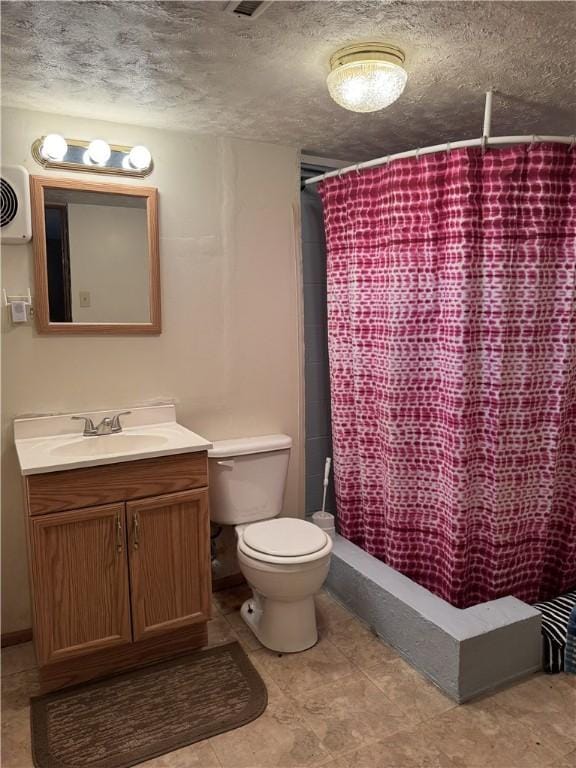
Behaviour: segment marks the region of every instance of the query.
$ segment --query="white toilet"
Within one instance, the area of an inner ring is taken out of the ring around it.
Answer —
[[[281,511],[292,439],[285,435],[267,435],[259,437],[217,441],[209,451],[211,520],[215,523],[236,526],[238,563],[243,574],[253,591],[253,597],[242,605],[241,615],[262,644],[269,649],[280,652],[297,652],[312,647],[318,640],[313,596],[321,589],[329,570],[332,539],[316,525],[300,519],[277,517]]]

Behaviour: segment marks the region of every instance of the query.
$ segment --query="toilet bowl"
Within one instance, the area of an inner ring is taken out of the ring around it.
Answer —
[[[314,596],[321,588],[328,574],[333,540],[316,526],[303,520],[288,518],[279,519],[237,527],[238,542],[237,553],[240,569],[253,591],[253,597],[242,606],[241,615],[262,644],[269,649],[280,652],[296,652],[305,650],[315,644],[318,638],[315,611]],[[249,543],[258,537],[261,542],[257,549]]]
[[[254,595],[242,605],[241,616],[263,646],[278,652],[299,652],[311,647],[318,641],[314,596],[321,588],[328,573],[333,542],[325,532],[313,524],[300,519],[278,517],[281,510],[291,443],[291,439],[284,435],[268,435],[263,437],[215,442],[209,451],[211,519],[221,525],[234,525],[237,537],[237,555],[239,567]]]

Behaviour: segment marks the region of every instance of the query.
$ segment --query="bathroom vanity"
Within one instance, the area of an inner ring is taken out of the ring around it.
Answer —
[[[173,405],[132,410],[121,433],[83,437],[68,415],[15,421],[16,442],[24,483],[34,643],[44,692],[188,651],[206,645],[211,602],[210,543],[207,453],[210,443],[176,423]]]

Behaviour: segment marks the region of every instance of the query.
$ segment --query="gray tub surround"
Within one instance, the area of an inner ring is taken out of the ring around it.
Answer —
[[[321,507],[323,487],[322,483],[326,456],[332,456],[329,371],[327,329],[326,252],[322,206],[320,199],[314,190],[306,189],[301,195],[302,248],[303,262],[305,369],[305,435],[306,488],[305,515],[310,516]],[[326,502],[326,511],[335,514],[334,483],[331,475]],[[308,177],[320,171],[314,168],[307,172]],[[303,168],[303,179],[307,173]]]
[[[331,568],[326,585],[335,596],[359,617],[369,624],[380,637],[456,702],[460,703],[535,671],[541,667],[542,645],[540,612],[514,597],[505,597],[464,609],[456,608],[365,552],[344,538],[337,536],[332,554]]]

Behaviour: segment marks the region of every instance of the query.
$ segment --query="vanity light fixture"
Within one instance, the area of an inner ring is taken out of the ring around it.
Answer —
[[[144,177],[150,174],[153,168],[152,155],[144,145],[128,146],[110,144],[101,138],[88,141],[73,139],[67,139],[57,134],[49,134],[36,140],[32,146],[32,156],[43,168],[52,168],[138,177]]]
[[[40,148],[40,152],[43,158],[48,161],[62,161],[68,150],[68,145],[64,137],[58,134],[48,134],[43,140]]]
[[[397,100],[404,90],[407,79],[407,73],[403,66],[405,59],[404,52],[395,46],[384,43],[367,42],[348,46],[339,50],[331,57],[330,64],[331,70],[327,77],[327,84],[329,92],[334,101],[346,109],[356,112],[373,112],[385,108]]]

